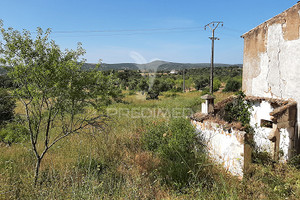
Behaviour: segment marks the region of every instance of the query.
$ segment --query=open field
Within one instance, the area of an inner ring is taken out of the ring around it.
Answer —
[[[85,129],[79,134],[72,135],[54,146],[42,161],[40,179],[37,187],[33,187],[33,173],[35,161],[28,141],[21,144],[13,144],[9,147],[1,143],[0,152],[0,199],[300,199],[300,171],[293,167],[285,164],[259,165],[254,165],[255,171],[248,177],[241,181],[225,172],[221,167],[211,162],[202,151],[195,154],[195,166],[189,166],[189,178],[184,182],[177,179],[169,179],[163,172],[164,159],[155,152],[146,150],[141,137],[149,130],[155,130],[164,123],[168,124],[172,118],[181,117],[186,113],[199,111],[201,102],[201,92],[189,92],[187,93],[176,93],[176,96],[161,95],[159,100],[152,100],[146,101],[144,96],[138,93],[134,95],[125,95],[124,102],[110,105],[107,109],[111,116],[105,128],[100,130],[94,129]],[[217,101],[224,99],[233,93],[216,93]],[[23,114],[21,104],[17,103],[16,113]],[[186,164],[183,158],[182,165]],[[165,180],[178,180],[171,182]]]

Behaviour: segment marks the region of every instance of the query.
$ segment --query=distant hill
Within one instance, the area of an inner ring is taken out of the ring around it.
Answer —
[[[100,70],[104,71],[111,70],[133,70],[152,71],[169,71],[173,70],[192,69],[199,68],[210,67],[210,63],[178,63],[162,61],[157,60],[146,64],[125,63],[110,64],[102,63],[100,67]],[[235,66],[242,67],[242,64],[229,64],[215,63],[214,66],[217,67],[224,67]],[[88,63],[83,64],[83,69],[87,70],[95,68],[96,64]],[[0,66],[0,74],[5,74],[6,72],[7,71]]]
[[[136,64],[132,63],[124,63],[110,64],[102,63],[100,67],[100,70],[105,70],[103,71],[110,70],[137,70],[139,69]],[[83,69],[89,70],[87,69],[93,69],[96,65],[97,64],[86,63],[83,65]]]
[[[175,70],[188,69],[199,68],[210,67],[210,63],[178,63],[162,61],[157,60],[146,64],[125,63],[111,64],[102,63],[100,69],[101,70],[138,70],[157,71],[155,70],[161,71],[159,70],[168,71]],[[242,67],[242,64],[229,64],[215,63],[214,66],[217,67],[224,67],[235,66]],[[87,63],[83,65],[84,69],[90,69],[94,68],[97,64],[93,64]]]

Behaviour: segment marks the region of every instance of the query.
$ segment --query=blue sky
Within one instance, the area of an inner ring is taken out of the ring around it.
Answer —
[[[0,0],[0,17],[3,21],[5,27],[12,27],[19,30],[25,29],[35,31],[36,27],[51,28],[53,32],[51,36],[61,48],[75,49],[78,41],[82,43],[87,52],[85,56],[88,62],[96,63],[100,59],[106,63],[137,62],[133,55],[138,55],[148,62],[157,59],[175,62],[195,63],[200,62],[210,62],[211,42],[208,38],[211,34],[210,30],[204,31],[202,27],[212,21],[224,21],[224,27],[218,28],[215,35],[221,39],[215,43],[215,62],[234,64],[243,62],[243,40],[239,37],[244,33],[285,10],[297,3],[297,1],[281,0],[217,0],[213,1],[201,0]],[[158,29],[180,28],[183,27],[200,27],[196,29],[188,30],[140,31],[123,31],[125,30]],[[113,31],[111,32],[74,32],[76,31]],[[72,31],[67,33],[57,33],[60,31]]]

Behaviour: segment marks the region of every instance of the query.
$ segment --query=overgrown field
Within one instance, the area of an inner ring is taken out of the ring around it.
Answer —
[[[192,126],[185,116],[200,109],[201,99],[201,93],[197,91],[185,93],[166,93],[157,100],[145,100],[145,96],[139,93],[132,95],[125,94],[124,102],[110,105],[107,110],[107,114],[111,116],[103,129],[92,128],[83,130],[79,133],[66,138],[58,143],[51,149],[42,162],[40,175],[37,187],[33,185],[35,159],[28,139],[21,143],[14,143],[10,146],[1,142],[0,151],[0,199],[300,199],[300,171],[294,167],[286,164],[268,163],[253,166],[253,173],[241,180],[228,174],[219,166],[211,162],[203,150],[201,139],[196,137]],[[216,93],[217,101],[225,98],[232,93]],[[16,112],[24,115],[21,104],[17,103]]]

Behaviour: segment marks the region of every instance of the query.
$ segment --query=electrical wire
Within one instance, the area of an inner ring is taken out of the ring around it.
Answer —
[[[175,27],[171,28],[161,28],[143,29],[125,29],[107,30],[82,30],[64,31],[52,31],[53,34],[65,34],[82,33],[108,33],[125,32],[147,32],[164,31],[168,31],[185,30],[198,29],[202,29],[205,27]]]
[[[200,31],[204,31],[204,26],[197,26],[193,27],[182,27],[160,28],[156,28],[134,29],[122,29],[100,30],[71,30],[51,31],[51,33],[52,37],[57,38],[62,38],[83,37],[99,37],[120,36],[125,36],[142,35],[157,34],[174,33],[191,32]],[[234,29],[223,26],[225,27],[221,27],[226,31],[238,33],[241,33],[241,31]],[[221,33],[222,36],[225,33]],[[231,37],[236,37],[232,35]],[[38,32],[34,32],[32,33],[36,33]],[[78,35],[73,35],[76,34]]]
[[[181,33],[192,32],[196,32],[200,31],[200,29],[197,29],[193,30],[183,30],[169,31],[151,32],[140,32],[126,33],[122,33],[104,34],[86,35],[82,34],[84,35],[53,35],[51,36],[57,38],[66,37],[90,37],[107,36],[126,36],[143,35],[148,35],[160,33],[164,34],[169,33]]]

